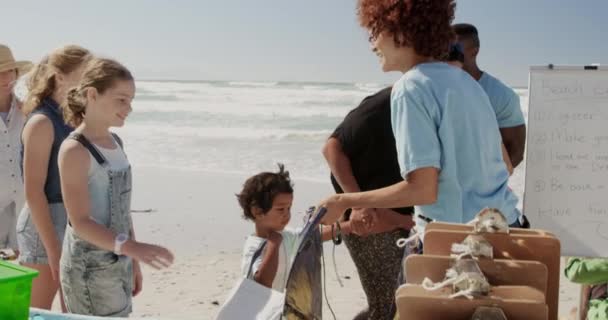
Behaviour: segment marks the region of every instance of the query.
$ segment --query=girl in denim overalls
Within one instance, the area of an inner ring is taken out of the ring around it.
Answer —
[[[69,217],[60,265],[61,273],[61,284],[68,312],[87,315],[125,317],[131,313],[133,296],[141,290],[142,278],[139,262],[143,262],[157,269],[169,266],[173,260],[172,254],[164,247],[135,242],[130,209],[132,183],[130,165],[122,149],[122,141],[115,135],[110,133],[109,128],[123,126],[126,118],[131,111],[131,102],[135,93],[133,77],[127,69],[115,61],[106,59],[93,59],[87,66],[80,84],[68,92],[67,103],[64,113],[66,121],[77,128],[62,145],[59,156],[59,164],[64,200]]]

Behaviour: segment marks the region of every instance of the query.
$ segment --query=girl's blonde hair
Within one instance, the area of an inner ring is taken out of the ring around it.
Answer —
[[[42,59],[33,69],[30,73],[27,85],[28,89],[28,93],[23,106],[23,112],[27,115],[36,109],[44,99],[52,95],[56,88],[56,82],[55,77],[57,73],[68,74],[74,71],[85,62],[91,58],[90,52],[86,49],[76,45],[69,45],[58,49]]]
[[[130,81],[135,80],[128,69],[121,64],[111,59],[99,58],[93,58],[88,62],[79,85],[69,90],[64,103],[63,114],[66,123],[75,127],[81,124],[84,118],[86,112],[87,98],[86,96],[87,88],[95,88],[99,94],[103,94],[105,91],[114,86],[116,81]]]

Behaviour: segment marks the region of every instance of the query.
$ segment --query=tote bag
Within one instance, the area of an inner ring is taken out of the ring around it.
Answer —
[[[227,299],[222,306],[216,320],[243,320],[247,319],[264,320],[280,320],[283,313],[285,302],[285,294],[262,285],[253,280],[251,275],[254,262],[261,254],[266,244],[265,241],[254,254],[248,270],[247,276],[240,280],[231,291]]]

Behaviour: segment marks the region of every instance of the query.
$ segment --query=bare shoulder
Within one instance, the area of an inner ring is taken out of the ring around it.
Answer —
[[[24,139],[30,137],[46,137],[45,141],[46,140],[52,140],[54,135],[53,125],[50,119],[44,115],[40,114],[35,114],[27,121],[24,127],[23,131],[23,135]]]
[[[64,140],[60,148],[60,153],[64,158],[68,157],[69,158],[74,158],[78,160],[83,160],[88,157],[88,151],[81,143],[76,140],[68,138],[69,139]]]
[[[59,159],[60,167],[74,169],[84,169],[88,170],[90,165],[89,158],[89,153],[87,149],[81,144],[77,141],[69,138],[64,140],[60,148],[59,155]]]

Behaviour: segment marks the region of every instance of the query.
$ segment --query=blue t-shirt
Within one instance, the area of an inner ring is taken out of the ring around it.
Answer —
[[[521,109],[519,97],[515,91],[497,79],[486,72],[483,72],[481,77],[478,81],[488,96],[495,113],[499,128],[506,128],[519,126],[525,124],[524,116]]]
[[[431,205],[415,206],[416,214],[439,221],[461,223],[470,222],[480,210],[487,207],[500,209],[510,224],[515,222],[520,215],[516,207],[518,199],[507,186],[509,175],[502,156],[501,139],[495,115],[486,94],[477,82],[462,70],[438,62],[421,64],[408,71],[393,87],[391,102],[391,118],[401,172],[405,179],[410,172],[421,168],[432,167],[439,169],[437,202]],[[416,218],[418,227],[423,228],[425,224],[424,219]]]

